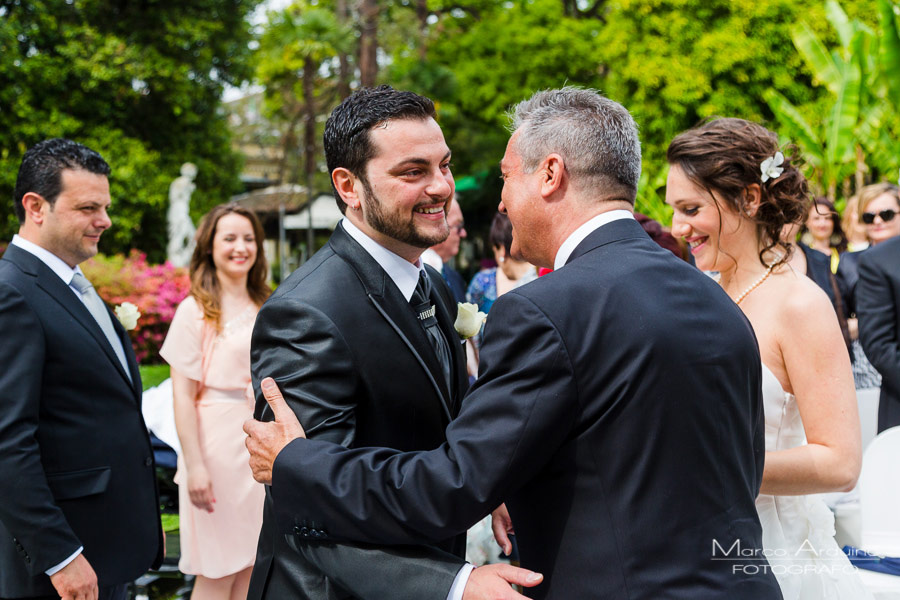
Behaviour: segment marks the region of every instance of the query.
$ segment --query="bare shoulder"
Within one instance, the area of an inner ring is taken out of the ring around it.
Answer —
[[[821,323],[823,314],[834,314],[834,309],[830,300],[824,291],[813,281],[808,277],[789,269],[779,273],[773,277],[773,283],[777,288],[777,293],[779,300],[776,310],[779,329],[785,332],[809,332],[809,328]]]

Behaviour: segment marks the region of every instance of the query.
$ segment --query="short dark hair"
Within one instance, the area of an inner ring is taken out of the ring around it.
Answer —
[[[422,119],[435,118],[434,102],[427,98],[408,91],[400,91],[386,85],[373,88],[362,88],[351,95],[334,109],[326,123],[323,138],[328,172],[332,173],[336,168],[344,168],[365,181],[365,167],[369,160],[374,157],[375,151],[369,133],[373,127],[390,120],[403,119]],[[342,213],[347,209],[337,190],[333,189],[335,198]]]
[[[499,212],[494,215],[490,228],[488,239],[489,243],[492,248],[504,247],[506,251],[506,254],[509,255],[511,251],[511,247],[513,236],[511,223],[507,215]]]
[[[61,174],[64,169],[83,170],[94,174],[106,176],[110,175],[110,167],[100,154],[81,144],[62,138],[55,138],[40,142],[26,151],[19,169],[14,190],[14,211],[21,225],[25,220],[25,213],[22,201],[25,194],[31,192],[41,195],[50,205],[54,205],[62,187]]]

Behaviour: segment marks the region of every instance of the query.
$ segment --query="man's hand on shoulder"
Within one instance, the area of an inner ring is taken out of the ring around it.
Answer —
[[[294,439],[307,437],[296,416],[287,404],[273,379],[267,377],[261,381],[261,388],[269,406],[273,412],[275,420],[271,422],[261,422],[251,419],[244,423],[243,429],[248,436],[245,444],[250,454],[249,462],[255,481],[266,484],[271,484],[273,466],[276,458],[283,448]]]
[[[463,600],[525,600],[526,597],[513,590],[510,584],[515,584],[525,587],[532,587],[537,585],[544,579],[541,574],[506,564],[493,564],[475,568],[470,575],[466,584],[463,595]]]
[[[79,554],[75,559],[59,571],[50,577],[51,582],[62,600],[97,600],[99,593],[97,577],[93,569],[83,554]]]

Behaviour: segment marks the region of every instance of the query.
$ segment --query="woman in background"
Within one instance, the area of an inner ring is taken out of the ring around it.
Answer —
[[[858,209],[860,222],[864,225],[866,234],[869,244],[873,246],[892,238],[900,234],[900,219],[896,218],[900,212],[900,193],[896,185],[889,183],[881,183],[867,186],[860,191]]]
[[[178,569],[196,576],[192,597],[196,600],[246,599],[262,518],[264,487],[253,480],[248,463],[249,455],[244,445],[243,422],[252,416],[252,393],[250,387],[250,337],[257,312],[272,290],[266,285],[267,265],[261,250],[264,230],[254,214],[236,204],[218,205],[201,220],[196,236],[196,246],[190,264],[191,294],[179,305],[160,353],[170,365],[174,396],[176,426],[182,450],[175,479],[179,486],[181,556]]]
[[[801,232],[801,241],[807,246],[824,254],[830,258],[830,268],[832,273],[837,274],[840,257],[848,249],[848,241],[842,227],[840,218],[833,203],[824,197],[817,197],[812,204]]]

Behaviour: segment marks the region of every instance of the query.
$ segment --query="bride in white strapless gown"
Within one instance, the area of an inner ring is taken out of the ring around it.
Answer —
[[[866,590],[846,556],[834,540],[834,517],[826,505],[815,496],[775,496],[762,494],[757,499],[756,505],[762,526],[763,543],[770,565],[780,584],[785,600],[870,600],[873,596]],[[798,405],[793,395],[784,391],[775,375],[763,364],[762,371],[762,384],[765,419],[766,452],[773,452],[791,449],[807,443]]]
[[[765,461],[757,502],[764,548],[758,549],[767,558],[787,600],[866,600],[872,597],[834,541],[833,517],[825,505],[810,494],[853,489],[861,467],[861,435],[850,362],[833,307],[824,292],[811,280],[788,263],[794,238],[783,230],[807,217],[810,196],[807,183],[791,157],[782,153],[777,135],[757,124],[738,119],[718,119],[678,135],[666,153],[670,165],[665,200],[673,209],[672,233],[687,242],[698,269],[720,272],[719,284],[740,307],[754,328],[760,348],[765,420]]]

